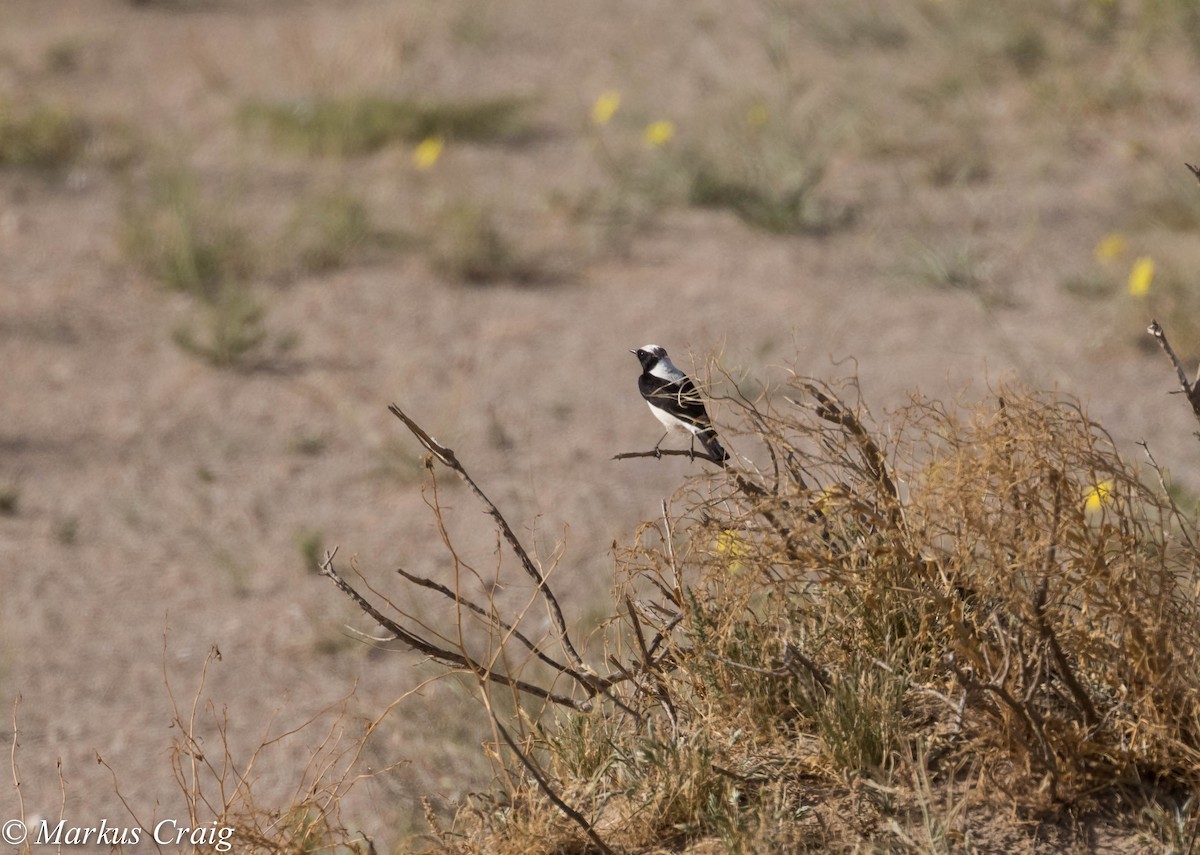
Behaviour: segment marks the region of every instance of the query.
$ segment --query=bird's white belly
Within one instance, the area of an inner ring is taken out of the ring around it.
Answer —
[[[674,431],[689,435],[699,432],[694,427],[663,410],[648,403],[647,404],[653,414],[662,424],[667,431]]]

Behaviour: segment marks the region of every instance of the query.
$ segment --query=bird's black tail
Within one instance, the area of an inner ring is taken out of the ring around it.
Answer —
[[[710,457],[721,465],[724,466],[729,456],[717,438],[715,431],[711,427],[698,433],[697,438],[703,446]]]

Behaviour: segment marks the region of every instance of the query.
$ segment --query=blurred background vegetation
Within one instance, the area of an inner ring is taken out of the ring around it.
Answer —
[[[910,390],[982,401],[1000,378],[1075,395],[1113,438],[1113,470],[1191,520],[1200,486],[1188,409],[1165,396],[1175,382],[1145,326],[1157,317],[1191,370],[1200,358],[1200,187],[1184,162],[1198,162],[1200,7],[1194,0],[844,0],[753,0],[688,4],[346,0],[6,0],[0,12],[0,355],[7,410],[0,428],[0,699],[21,704],[10,728],[23,746],[25,813],[55,814],[62,758],[70,812],[84,820],[125,811],[96,752],[110,762],[130,805],[150,805],[176,784],[155,734],[171,720],[188,739],[220,741],[242,769],[276,715],[283,731],[326,710],[377,775],[350,794],[322,790],[386,850],[424,840],[427,815],[448,824],[467,795],[506,777],[478,746],[497,737],[469,679],[432,684],[361,736],[394,700],[440,672],[357,638],[379,630],[317,574],[325,549],[338,544],[380,591],[396,594],[396,564],[438,576],[447,566],[420,452],[383,409],[398,398],[476,467],[540,561],[570,574],[562,597],[582,636],[611,620],[617,552],[694,470],[678,459],[612,464],[611,453],[649,447],[656,429],[636,395],[630,348],[656,340],[702,381],[711,355],[726,369],[710,385],[719,425],[740,393],[757,401],[795,372],[822,375],[852,359],[868,399],[883,413],[907,403]],[[827,840],[862,852],[964,847],[961,798],[912,753],[917,742],[849,730],[847,754],[826,740],[821,771],[871,808]],[[308,829],[331,835],[340,822],[295,794],[326,741],[279,742],[245,815],[283,814],[301,852]],[[1120,815],[1120,846],[1187,852],[1197,838],[1190,779],[1174,800],[1155,797]],[[507,608],[530,593],[496,557],[494,533],[465,521],[451,533],[487,599]],[[690,793],[698,810],[653,826],[683,825],[676,847],[712,838],[719,818],[704,800],[745,796],[728,778]],[[222,651],[197,696],[231,717],[190,721],[163,688],[196,685],[212,643]],[[889,786],[940,804],[943,826],[888,810]],[[843,652],[877,705],[905,700],[892,678]],[[705,591],[753,536],[731,524],[724,556],[697,567]],[[992,775],[1014,793],[1059,747]],[[716,837],[768,851],[779,839],[734,823]],[[586,730],[569,742],[581,771],[599,759]],[[1059,793],[1050,824],[1095,815]],[[1146,443],[1163,469],[1128,474]],[[1074,484],[1100,502],[1106,479],[1093,472]],[[807,698],[804,722],[839,727]],[[928,669],[906,684],[946,692]],[[1090,781],[1090,771],[1058,766],[1061,781]],[[661,770],[699,760],[658,754]],[[794,791],[770,803],[792,811]]]

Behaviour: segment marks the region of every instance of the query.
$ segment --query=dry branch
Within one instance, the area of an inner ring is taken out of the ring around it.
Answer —
[[[566,622],[557,598],[499,510],[474,482],[453,451],[434,440],[428,433],[393,404],[388,409],[400,419],[434,457],[457,473],[480,500],[526,572],[538,583],[534,593],[548,604],[555,635],[567,655],[567,662],[560,661],[546,651],[541,641],[535,641],[517,628],[517,621],[504,620],[495,610],[471,601],[459,592],[433,580],[398,569],[398,574],[411,584],[437,593],[449,600],[460,613],[465,610],[480,617],[496,639],[513,639],[556,673],[569,677],[591,697],[602,693],[618,709],[637,720],[640,714],[611,691],[613,685],[632,678],[623,668],[608,676],[601,675],[582,661],[567,633]],[[592,702],[578,700],[494,670],[494,664],[472,655],[461,639],[451,641],[404,612],[367,585],[368,591],[398,614],[399,618],[384,613],[338,573],[334,565],[335,549],[322,564],[322,571],[368,615],[389,633],[391,638],[447,666],[469,671],[482,681],[499,684],[540,699],[579,710],[591,710]],[[435,498],[433,505],[446,546],[454,553]]]
[[[1048,546],[1040,584],[1034,602],[1034,612],[1038,629],[1048,646],[1060,678],[1065,684],[1082,712],[1085,724],[1089,727],[1095,727],[1099,722],[1098,713],[1090,697],[1076,676],[1062,649],[1057,636],[1046,614],[1046,602],[1051,574],[1057,571],[1057,553],[1063,504],[1063,480],[1060,474],[1054,471],[1052,480],[1054,489],[1053,512],[1050,529],[1050,541]]]
[[[891,475],[884,455],[863,424],[853,412],[842,405],[840,401],[824,393],[811,383],[806,383],[803,388],[820,403],[816,410],[818,417],[847,429],[857,442],[871,476],[888,496],[893,513],[898,513],[900,499],[898,490]]]
[[[692,459],[708,460],[723,469],[729,469],[726,461],[717,459],[705,453],[696,453],[692,450],[668,449],[655,448],[649,451],[620,453],[613,456],[611,460],[620,460],[652,457],[658,459],[664,456],[683,456]],[[738,472],[732,472],[733,480],[741,491],[750,498],[759,497],[764,499],[772,494],[768,489],[748,479]],[[790,543],[790,529],[781,522],[776,514],[764,505],[761,512],[764,519]],[[794,560],[800,559],[798,553],[791,551],[788,557]],[[810,522],[815,520],[820,511],[814,511],[808,518]],[[775,451],[769,444],[767,448],[774,462]],[[804,479],[799,479],[802,484]]]
[[[561,643],[574,668],[581,672],[592,673],[577,651],[570,639],[565,619],[557,598],[500,511],[482,491],[459,462],[453,450],[439,444],[395,404],[390,404],[389,409],[439,461],[456,472],[483,504],[527,574],[535,581],[538,591],[547,603]]]
[[[402,568],[397,568],[396,572],[414,585],[438,592],[458,605],[464,606],[469,610],[485,619],[516,639],[539,659],[557,671],[567,674],[575,679],[581,686],[588,688],[596,686],[598,680],[592,675],[585,675],[554,659],[547,654],[534,642],[522,633],[517,628],[501,618],[492,610],[487,610],[445,586],[432,580],[409,573]]]
[[[327,553],[321,567],[323,574],[327,576],[367,614],[392,635],[394,639],[444,664],[469,671],[488,680],[555,703],[581,710],[591,709],[591,704],[551,692],[539,686],[494,671],[463,652],[450,650],[433,644],[408,630],[381,612],[367,600],[337,572],[333,564],[334,553]]]
[[[493,722],[503,740],[514,753],[534,779],[540,789],[554,805],[583,830],[588,837],[604,855],[616,855],[613,851],[603,840],[584,816],[565,802],[553,789],[534,763],[517,745],[498,719],[493,713]]]
[[[664,456],[682,456],[694,460],[699,459],[711,462],[723,468],[727,465],[723,462],[706,453],[698,453],[692,450],[672,449],[655,449],[648,451],[619,453],[613,456],[611,460],[619,460],[652,457],[658,459]]]
[[[1182,390],[1190,405],[1196,418],[1200,422],[1200,371],[1195,382],[1189,381],[1183,365],[1170,344],[1162,327],[1157,320],[1153,320],[1147,329],[1148,333],[1155,337],[1174,367]]]

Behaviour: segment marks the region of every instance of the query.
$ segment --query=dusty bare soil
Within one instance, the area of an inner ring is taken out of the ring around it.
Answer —
[[[1026,75],[1007,62],[1002,18],[995,43],[940,27],[936,2],[899,16],[910,41],[894,48],[843,37],[825,4],[614,2],[205,2],[134,5],[113,0],[6,0],[0,8],[0,103],[65,105],[93,127],[89,150],[60,171],[0,166],[0,476],[16,503],[0,520],[0,689],[6,742],[15,712],[22,797],[27,815],[58,815],[61,760],[68,815],[83,825],[126,816],[115,788],[141,818],[177,814],[167,680],[182,708],[190,708],[206,653],[220,648],[203,696],[228,717],[235,758],[349,694],[349,719],[369,718],[433,672],[404,652],[378,651],[347,637],[345,625],[372,631],[330,584],[307,567],[301,541],[335,545],[385,592],[395,565],[436,576],[448,563],[422,493],[418,450],[385,408],[395,400],[456,451],[549,566],[574,617],[584,624],[602,614],[613,571],[611,551],[699,466],[678,458],[612,462],[614,452],[650,448],[659,431],[637,395],[632,347],[656,341],[701,375],[710,354],[760,384],[787,363],[810,374],[845,374],[851,358],[877,416],[915,389],[937,396],[977,395],[1006,377],[1076,395],[1132,455],[1143,439],[1184,488],[1200,488],[1193,423],[1161,354],[1139,343],[1155,306],[1125,293],[1125,271],[1139,254],[1186,271],[1196,239],[1144,213],[1192,180],[1181,164],[1198,158],[1197,54],[1179,46],[1132,48],[1133,21],[1099,42],[1066,21],[1046,35],[1044,63]],[[373,252],[327,273],[259,277],[269,334],[295,340],[286,354],[248,370],[219,369],[178,347],[171,334],[193,307],[130,261],[121,241],[122,207],[163,160],[190,164],[203,187],[237,210],[252,238],[277,234],[297,187],[342,187],[362,197],[378,223],[422,234],[439,197],[486,199],[521,240],[569,259],[567,274],[534,284],[463,285],[435,273],[422,251]],[[624,134],[639,157],[641,126],[662,117],[675,123],[677,148],[715,133],[754,100],[787,107],[828,155],[823,193],[856,211],[854,222],[827,235],[770,235],[728,213],[669,204],[611,248],[593,240],[593,222],[563,214],[563,205],[612,180],[597,159],[588,110],[603,90],[620,91],[623,104],[603,133]],[[245,102],[367,92],[419,97],[530,96],[535,134],[516,145],[450,145],[433,170],[418,173],[404,144],[344,160],[279,150],[237,122]],[[490,779],[478,746],[490,733],[464,689],[438,682],[405,701],[368,745],[369,765],[404,764],[362,785],[353,811],[382,842],[401,838],[419,821],[421,794],[443,805]],[[468,494],[447,486],[463,558],[492,574],[497,544]],[[303,735],[277,748],[257,767],[264,802],[290,791],[319,736]],[[1107,267],[1092,258],[1096,241],[1112,231],[1128,234],[1129,250]],[[1093,274],[1113,287],[1084,297],[1064,284]],[[967,281],[932,270],[930,256],[971,268]],[[112,159],[101,148],[129,137],[130,154]],[[17,791],[6,787],[0,814],[16,815]],[[518,596],[525,583],[502,565],[509,592]],[[875,20],[872,4],[847,5],[847,13]]]

